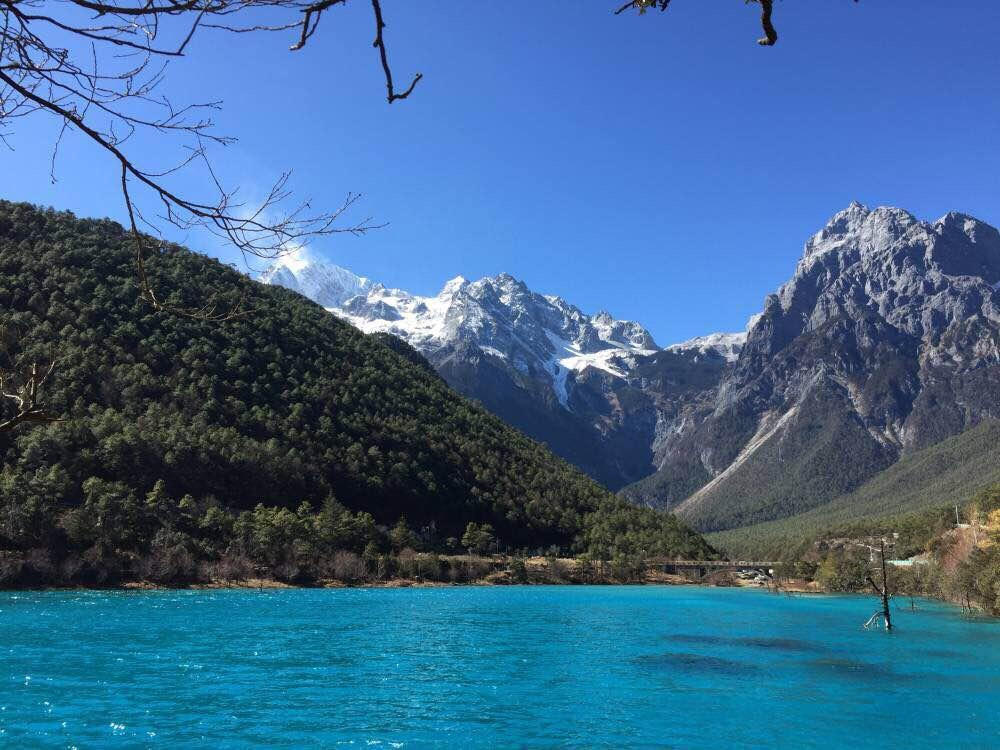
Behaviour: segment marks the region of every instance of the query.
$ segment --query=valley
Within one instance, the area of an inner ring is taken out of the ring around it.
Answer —
[[[295,289],[362,330],[394,334],[421,351],[447,382],[635,504],[673,510],[700,531],[716,532],[800,518],[836,519],[829,506],[856,507],[847,498],[871,481],[881,487],[886,511],[922,510],[933,497],[960,503],[969,494],[926,491],[925,503],[910,501],[891,478],[929,449],[1000,416],[1000,235],[995,228],[956,212],[929,224],[896,207],[871,209],[853,202],[807,241],[793,276],[764,302],[744,333],[714,334],[660,348],[640,323],[617,320],[604,311],[590,316],[560,298],[535,293],[507,273],[470,282],[460,277],[448,282],[438,296],[427,299],[385,287],[336,267],[300,259],[280,260],[261,280]],[[996,479],[989,445],[979,463],[958,448],[948,454],[972,491]]]
[[[294,748],[603,750],[1000,747],[1000,192],[999,3],[731,2],[436,3],[330,0],[0,0],[0,748]]]
[[[175,245],[159,256],[153,277],[190,305],[220,283],[259,312],[225,326],[135,309],[122,228],[18,204],[3,204],[1,259],[12,284],[0,293],[19,332],[16,350],[54,364],[46,406],[67,416],[44,428],[5,437],[3,581],[18,585],[118,584],[137,581],[189,586],[264,579],[291,584],[380,584],[420,577],[433,581],[528,582],[521,559],[570,554],[581,564],[541,566],[540,580],[647,582],[648,559],[769,558],[795,564],[778,575],[814,579],[828,563],[843,567],[836,580],[851,580],[852,555],[834,557],[825,539],[861,538],[905,527],[911,554],[937,545],[948,513],[985,520],[993,507],[975,499],[1000,481],[997,441],[1000,410],[1000,235],[991,227],[954,213],[930,225],[900,210],[849,206],[808,242],[794,277],[771,296],[743,334],[712,334],[662,348],[640,324],[582,311],[562,299],[535,293],[507,273],[473,282],[457,277],[432,299],[388,289],[343,269],[290,257],[270,269],[259,284]],[[968,556],[992,560],[986,532],[983,544],[967,551],[936,584],[947,599]],[[457,553],[474,548],[487,555],[467,565]],[[26,243],[60,250],[25,256]],[[927,594],[926,581],[909,581],[907,590]],[[58,326],[64,334],[55,348],[47,332]]]

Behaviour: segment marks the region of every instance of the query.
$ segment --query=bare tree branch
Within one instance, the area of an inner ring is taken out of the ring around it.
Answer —
[[[616,16],[628,10],[633,9],[637,9],[640,15],[645,13],[648,8],[653,7],[658,7],[661,12],[666,10],[672,0],[631,0],[613,11]]]
[[[64,0],[56,5],[49,0],[0,0],[0,138],[7,142],[3,127],[30,115],[46,113],[60,122],[51,157],[50,176],[55,181],[56,163],[65,132],[76,130],[101,149],[117,164],[123,198],[134,238],[137,273],[143,296],[154,308],[212,319],[230,318],[235,311],[219,313],[212,304],[197,310],[179,310],[168,306],[152,287],[146,267],[148,243],[157,241],[140,231],[140,223],[155,237],[166,223],[180,229],[205,228],[239,250],[243,257],[274,258],[316,237],[341,233],[360,235],[380,226],[367,218],[351,224],[340,223],[359,196],[351,192],[337,210],[313,212],[308,201],[292,202],[288,173],[281,174],[263,200],[251,205],[237,197],[237,191],[224,188],[212,165],[210,149],[231,144],[234,139],[216,132],[211,115],[222,106],[219,101],[176,105],[159,91],[170,60],[186,55],[194,38],[203,31],[257,32],[299,29],[298,41],[290,48],[299,50],[315,32],[322,12],[347,0]],[[166,165],[148,166],[131,146],[132,137],[141,131],[176,140],[180,158]],[[421,76],[417,76],[405,92],[395,93],[382,32],[385,25],[379,0],[372,0],[372,11],[376,24],[376,42],[390,102],[407,97]],[[170,178],[186,169],[199,169],[206,179],[199,181],[214,194],[201,198],[177,192]],[[258,15],[263,22],[243,21]],[[148,203],[158,208],[141,210]],[[280,20],[281,12],[292,16]]]
[[[776,29],[772,21],[773,7],[773,0],[744,0],[745,4],[758,3],[761,7],[761,17],[760,21],[764,36],[757,41],[760,46],[774,46],[779,38]],[[637,10],[640,15],[644,14],[649,8],[657,8],[661,11],[665,11],[670,4],[671,0],[630,0],[614,10],[614,14],[619,15],[629,10]],[[854,0],[855,4],[860,0]]]
[[[413,90],[416,85],[422,78],[422,73],[417,73],[406,90],[400,94],[395,93],[393,84],[392,75],[387,59],[387,54],[383,36],[385,25],[382,14],[380,0],[372,0],[372,4],[376,23],[376,37],[372,45],[378,49],[387,87],[387,100],[390,105],[393,101],[407,98]]]
[[[775,28],[772,22],[773,0],[756,0],[761,6],[761,25],[765,36],[758,40],[758,44],[765,46],[772,46],[777,42],[778,36]]]
[[[41,374],[37,363],[32,363],[25,372],[0,372],[0,400],[15,407],[15,414],[0,423],[0,432],[11,431],[23,423],[48,423],[58,421],[58,417],[50,412],[39,403],[39,391],[53,371],[54,362]]]
[[[292,203],[287,173],[280,175],[263,201],[251,206],[223,186],[212,166],[210,150],[230,144],[234,139],[215,131],[212,116],[222,104],[214,101],[176,105],[159,91],[171,60],[187,55],[194,39],[204,32],[225,31],[240,33],[297,31],[291,50],[301,50],[314,35],[325,12],[349,4],[345,0],[43,0],[0,0],[0,141],[9,146],[9,126],[18,119],[44,113],[57,119],[59,128],[51,156],[50,175],[54,181],[59,148],[67,131],[78,131],[107,154],[121,175],[121,190],[135,238],[135,255],[142,294],[156,309],[170,309],[152,289],[145,267],[149,238],[138,230],[141,223],[155,238],[165,224],[185,229],[204,228],[236,247],[244,257],[274,258],[315,237],[339,233],[362,234],[379,226],[366,219],[343,227],[339,222],[358,197],[350,193],[339,210],[313,212],[308,201]],[[377,50],[389,104],[409,97],[423,76],[417,72],[405,89],[397,92],[388,58],[382,0],[369,0],[376,33],[372,45]],[[172,163],[150,166],[133,151],[133,136],[142,132],[176,140],[179,158]],[[200,169],[211,195],[194,197],[177,191],[170,178],[186,169]],[[779,38],[772,21],[773,0],[744,0],[761,5],[762,45],[772,46]],[[618,15],[632,9],[643,15],[649,9],[667,10],[672,0],[629,0],[613,11]],[[201,315],[201,311],[174,311]]]

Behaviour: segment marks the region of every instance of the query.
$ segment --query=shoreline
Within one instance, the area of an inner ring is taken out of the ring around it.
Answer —
[[[54,585],[0,589],[0,593],[66,591],[119,591],[136,592],[149,591],[248,590],[365,589],[499,587],[532,587],[555,586],[589,587],[593,586],[616,587],[687,587],[750,590],[778,594],[832,594],[809,584],[775,587],[763,585],[731,585],[687,579],[681,576],[659,576],[645,581],[618,581],[608,580],[584,582],[572,580],[515,582],[482,579],[477,581],[457,582],[396,578],[383,581],[350,583],[334,580],[326,580],[309,583],[292,583],[263,578],[171,584],[141,580],[126,581],[110,585]]]
[[[337,581],[326,581],[314,583],[288,583],[270,579],[249,579],[242,581],[219,581],[172,585],[145,581],[130,581],[108,586],[87,585],[31,587],[0,589],[0,594],[67,592],[113,592],[132,593],[178,591],[267,591],[321,589],[329,590],[364,589],[376,590],[412,588],[416,589],[471,588],[534,588],[559,586],[574,587],[687,587],[707,589],[724,589],[749,591],[794,597],[805,595],[848,596],[870,596],[866,591],[845,592],[824,590],[812,582],[777,588],[764,585],[729,585],[683,579],[674,580],[654,580],[627,582],[613,581],[578,582],[569,581],[507,582],[485,581],[459,582],[422,581],[414,579],[393,579],[382,582],[367,582],[359,584],[348,584]],[[941,604],[960,610],[968,616],[995,621],[1000,619],[976,607],[969,608],[957,601],[918,594],[914,599]],[[900,608],[909,609],[901,603]]]

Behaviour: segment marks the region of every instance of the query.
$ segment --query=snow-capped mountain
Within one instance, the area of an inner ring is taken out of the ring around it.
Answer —
[[[260,280],[265,283],[279,285],[293,290],[328,308],[338,308],[351,298],[364,294],[375,285],[369,280],[335,265],[314,262],[306,259],[302,252],[284,257],[261,274]]]
[[[261,276],[263,282],[285,286],[308,296],[366,333],[392,334],[416,348],[453,387],[474,399],[614,489],[652,473],[657,426],[676,410],[678,394],[692,394],[691,382],[700,388],[717,377],[739,349],[742,334],[716,334],[662,351],[646,328],[635,322],[618,320],[603,310],[590,316],[560,297],[538,294],[507,273],[472,281],[457,277],[447,282],[436,296],[421,296],[381,285],[337,266],[299,256],[282,259]]]
[[[575,375],[591,367],[621,378],[635,366],[638,357],[647,356],[659,350],[650,333],[637,323],[617,320],[603,310],[591,317],[559,297],[539,295],[507,273],[470,282],[459,276],[447,282],[437,296],[425,297],[381,285],[334,265],[295,258],[277,263],[260,276],[265,283],[278,284],[302,293],[367,333],[390,333],[404,340],[433,361],[438,353],[457,346],[471,347],[483,355],[504,360],[519,372],[547,382],[561,405],[569,410],[569,396]]]
[[[376,286],[364,297],[355,297],[335,312],[367,332],[381,331],[399,336],[432,359],[440,351],[462,345],[477,349],[484,355],[504,360],[520,373],[548,382],[560,404],[569,410],[569,395],[575,375],[591,367],[622,378],[635,364],[636,358],[651,354],[658,349],[650,334],[637,323],[615,320],[605,311],[590,317],[558,297],[537,294],[507,273],[470,282],[461,277],[450,280],[436,297],[418,297],[396,290]]]
[[[386,287],[338,268],[297,259],[269,270],[264,280],[301,291],[366,332],[390,333],[416,347],[447,382],[613,489],[629,485],[623,492],[636,502],[676,509],[699,528],[710,530],[775,518],[804,510],[851,489],[902,457],[1000,414],[1000,232],[968,216],[953,212],[930,224],[898,208],[869,209],[854,202],[807,241],[792,278],[766,299],[743,333],[711,334],[660,349],[643,326],[601,312],[590,316],[560,298],[538,294],[506,273],[476,281],[454,278],[434,297],[422,297]]]

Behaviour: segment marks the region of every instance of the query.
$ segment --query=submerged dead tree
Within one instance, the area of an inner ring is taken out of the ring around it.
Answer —
[[[877,552],[880,571],[880,582],[876,581],[870,573],[866,579],[880,600],[881,606],[864,625],[865,629],[879,626],[880,619],[884,625],[885,630],[890,631],[892,627],[891,614],[889,602],[892,596],[890,592],[887,569],[885,539],[881,538],[877,549],[873,546],[866,545],[872,553],[872,558]]]

